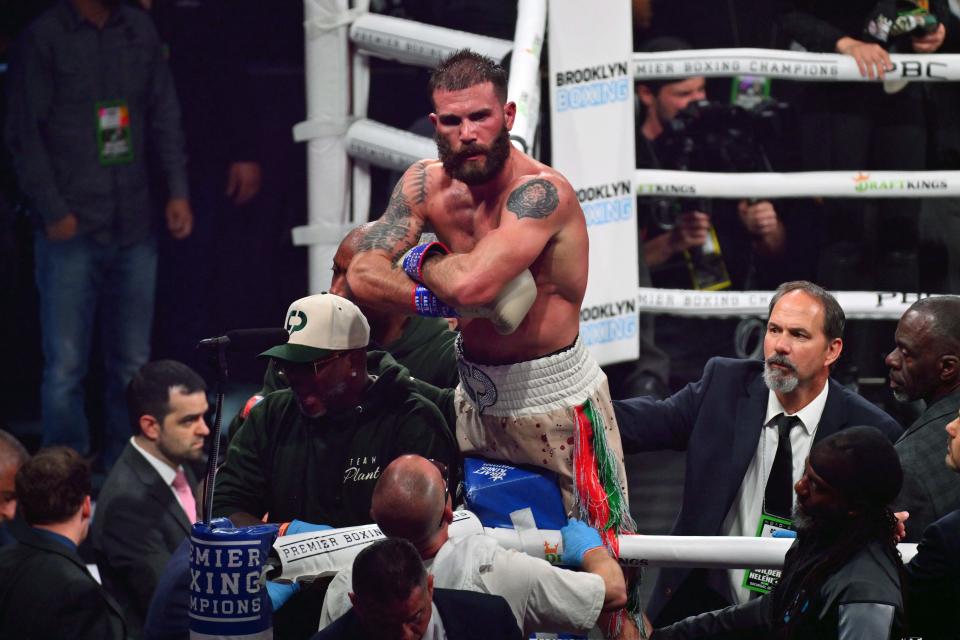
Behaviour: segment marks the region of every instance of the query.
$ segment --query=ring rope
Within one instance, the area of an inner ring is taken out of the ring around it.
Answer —
[[[855,60],[850,55],[793,51],[769,49],[737,48],[733,49],[703,49],[649,53],[633,53],[632,60],[635,79],[670,79],[694,76],[727,77],[738,75],[752,75],[802,81],[853,81],[872,82],[895,80],[931,82],[946,82],[960,80],[960,54],[919,54],[895,53],[889,55],[894,68],[882,78],[867,79],[861,75]],[[584,73],[593,71],[585,68]]]

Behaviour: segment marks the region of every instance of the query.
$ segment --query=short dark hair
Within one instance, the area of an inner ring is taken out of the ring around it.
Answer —
[[[144,415],[151,415],[161,424],[170,411],[170,389],[177,389],[186,395],[206,390],[205,382],[196,372],[183,363],[173,360],[158,360],[143,365],[128,384],[126,395],[127,403],[132,430],[135,436],[141,432],[139,418]]]
[[[352,572],[352,587],[354,595],[368,602],[387,603],[406,600],[416,587],[425,587],[427,580],[427,574],[416,548],[404,538],[387,538],[364,548],[355,559]]]
[[[70,519],[82,505],[84,498],[91,494],[91,479],[89,465],[79,453],[69,447],[57,446],[41,450],[21,466],[15,477],[15,488],[18,500],[18,508],[29,525],[40,525],[61,523]]]
[[[498,97],[504,104],[507,100],[507,93],[508,75],[505,68],[491,58],[467,49],[460,49],[441,61],[432,71],[428,85],[431,101],[436,90],[454,91],[461,90],[487,82],[491,82]]]
[[[931,336],[938,350],[960,355],[960,297],[954,296],[933,296],[931,297],[923,298],[912,304],[908,311],[915,311],[929,317],[932,321],[930,328]]]
[[[828,340],[832,340],[842,338],[845,324],[845,313],[835,298],[823,288],[812,282],[802,280],[786,282],[779,286],[770,301],[768,311],[768,318],[775,306],[784,295],[793,291],[802,291],[815,298],[821,303],[825,312],[823,330]]]
[[[671,51],[678,51],[689,50],[693,48],[690,43],[680,38],[671,36],[660,36],[649,39],[636,49],[641,53],[655,53]],[[692,76],[678,76],[673,78],[657,78],[643,79],[637,82],[637,84],[646,86],[656,97],[662,88],[666,85],[686,80]]]

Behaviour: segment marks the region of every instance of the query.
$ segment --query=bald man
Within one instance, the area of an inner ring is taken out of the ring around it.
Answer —
[[[15,476],[20,467],[30,458],[26,450],[16,438],[4,430],[0,430],[0,546],[14,542],[6,528],[5,523],[15,517],[17,506],[17,498],[15,488]]]
[[[453,389],[459,382],[454,345],[456,334],[445,319],[410,316],[378,310],[359,304],[353,295],[346,278],[347,269],[373,222],[354,227],[342,240],[333,259],[333,275],[329,291],[354,302],[366,317],[370,328],[370,350],[387,352],[417,380],[426,382],[428,386],[419,386],[418,390],[438,405],[449,424],[453,425]],[[275,364],[271,360],[266,369],[262,388],[248,400],[228,428],[228,434],[231,439],[251,410],[265,395],[287,386],[276,377]],[[375,374],[379,359],[374,359],[370,372]],[[450,389],[451,393],[442,393],[446,389]]]
[[[450,540],[448,528],[454,516],[446,478],[441,467],[419,456],[406,454],[388,465],[379,479],[372,498],[371,515],[387,536],[405,538],[415,546],[433,577],[435,587],[468,590],[499,595],[505,598],[526,635],[536,631],[584,633],[595,626],[601,613],[615,611],[625,606],[627,598],[623,575],[616,562],[603,547],[598,534],[584,524],[574,521],[563,530],[565,555],[578,555],[582,573],[554,567],[544,560],[502,548],[491,538],[479,534]],[[321,627],[328,625],[351,607],[348,597],[352,578],[350,570],[343,570],[333,579],[327,592],[321,616]]]
[[[455,387],[459,381],[454,350],[455,333],[451,331],[446,319],[411,316],[373,308],[358,301],[351,290],[346,277],[348,266],[358,251],[361,243],[375,223],[367,223],[351,230],[341,242],[333,260],[333,276],[330,287],[330,292],[356,302],[368,320],[371,332],[371,346],[388,352],[416,378],[442,389]]]

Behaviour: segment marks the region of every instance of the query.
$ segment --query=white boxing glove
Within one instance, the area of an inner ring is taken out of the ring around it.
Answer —
[[[495,299],[490,304],[474,307],[458,307],[456,310],[461,317],[477,317],[484,318],[493,323],[497,332],[502,335],[512,334],[517,329],[536,300],[537,294],[537,289],[535,281],[529,269],[525,269],[503,287]]]

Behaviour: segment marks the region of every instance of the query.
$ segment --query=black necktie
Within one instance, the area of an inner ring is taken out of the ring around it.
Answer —
[[[792,515],[793,481],[792,448],[790,440],[790,430],[800,422],[799,417],[780,414],[774,419],[778,432],[778,446],[765,489],[764,504],[764,511],[769,514],[775,515],[789,519]]]

